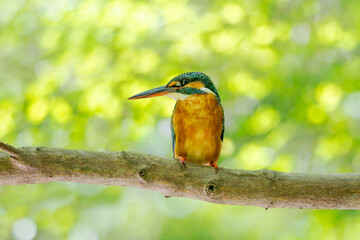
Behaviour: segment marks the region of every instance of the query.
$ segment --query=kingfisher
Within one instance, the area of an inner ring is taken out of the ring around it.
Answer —
[[[176,102],[172,115],[171,122],[172,148],[174,157],[181,160],[182,164],[189,162],[200,164],[209,165],[218,170],[217,162],[219,158],[224,134],[224,111],[221,102],[220,96],[215,86],[209,77],[203,73],[199,72],[186,72],[170,80],[166,85],[143,92],[142,92],[127,99],[138,99],[161,96],[166,96],[174,99]]]

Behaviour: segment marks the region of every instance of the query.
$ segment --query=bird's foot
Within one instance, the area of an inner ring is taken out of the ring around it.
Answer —
[[[219,171],[219,169],[218,165],[214,162],[210,162],[210,164],[209,162],[210,166],[215,167],[213,168],[217,171]]]
[[[177,159],[179,159],[184,167],[186,166],[186,158],[185,158],[181,156],[176,156]]]

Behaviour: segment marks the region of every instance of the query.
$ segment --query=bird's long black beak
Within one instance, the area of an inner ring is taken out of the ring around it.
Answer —
[[[157,88],[156,88],[146,91],[140,93],[133,96],[129,98],[128,99],[128,100],[139,99],[153,97],[161,96],[165,95],[169,93],[172,93],[176,91],[176,89],[172,87],[162,86]]]

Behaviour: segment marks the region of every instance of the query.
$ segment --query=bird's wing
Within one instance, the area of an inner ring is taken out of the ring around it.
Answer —
[[[223,111],[222,124],[222,131],[220,137],[220,138],[223,143],[223,139],[225,130],[225,127],[224,120],[225,122],[224,117],[224,111],[222,105],[221,107]]]
[[[176,138],[173,124],[173,116],[171,119],[171,129],[172,141],[172,145],[173,155],[175,158],[175,142]]]
[[[221,141],[223,142],[224,133],[225,129],[224,122],[223,125],[222,131],[220,137]]]

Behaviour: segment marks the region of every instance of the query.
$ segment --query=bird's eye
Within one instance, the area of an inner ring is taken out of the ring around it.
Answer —
[[[181,80],[181,85],[184,86],[187,84],[187,81],[184,79]]]

